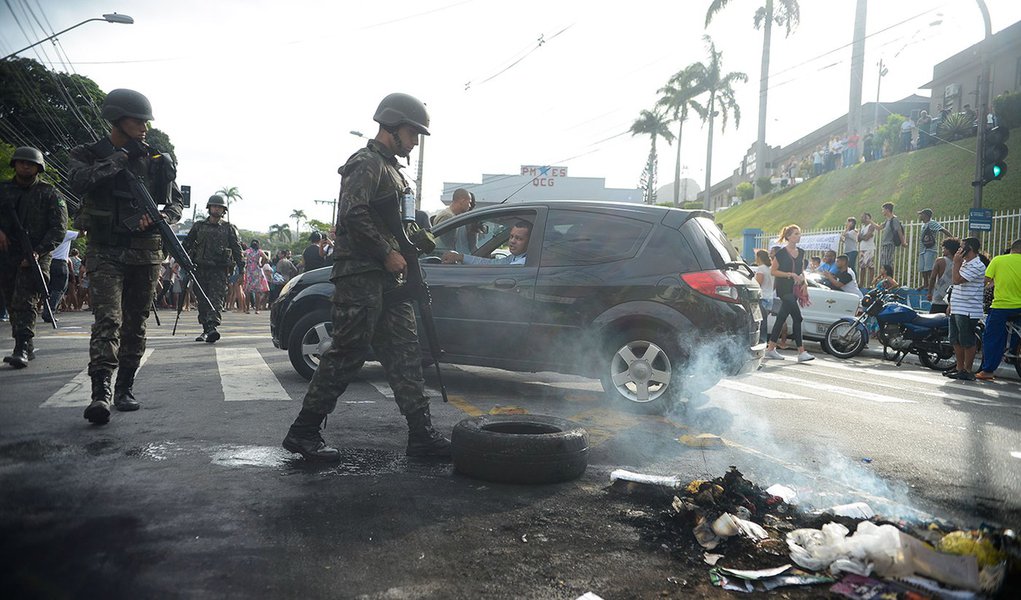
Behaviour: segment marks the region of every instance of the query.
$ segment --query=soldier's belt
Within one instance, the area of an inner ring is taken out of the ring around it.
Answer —
[[[110,235],[108,243],[115,246],[126,247],[132,249],[157,251],[162,249],[162,241],[160,237],[139,237],[120,235]]]

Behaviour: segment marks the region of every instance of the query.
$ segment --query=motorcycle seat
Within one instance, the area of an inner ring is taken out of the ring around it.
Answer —
[[[935,313],[933,314],[919,314],[913,319],[912,323],[915,324],[930,327],[936,327],[945,326],[948,322],[948,315],[941,313]]]

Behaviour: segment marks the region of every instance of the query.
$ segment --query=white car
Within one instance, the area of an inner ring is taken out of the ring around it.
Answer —
[[[860,303],[860,298],[857,294],[835,290],[825,286],[821,282],[821,276],[814,274],[810,274],[806,277],[811,305],[800,308],[803,316],[802,331],[803,337],[808,340],[823,341],[827,330],[832,323],[844,317],[854,317]],[[767,331],[771,331],[776,318],[774,314],[770,314]],[[792,327],[792,320],[788,317],[787,324],[789,333]]]

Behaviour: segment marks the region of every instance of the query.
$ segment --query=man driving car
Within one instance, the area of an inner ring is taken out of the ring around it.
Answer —
[[[448,251],[443,254],[442,261],[446,264],[470,264],[474,265],[485,264],[499,264],[522,265],[526,263],[528,245],[533,224],[524,220],[519,220],[511,228],[507,243],[511,254],[501,258],[492,258],[480,257],[455,251]]]

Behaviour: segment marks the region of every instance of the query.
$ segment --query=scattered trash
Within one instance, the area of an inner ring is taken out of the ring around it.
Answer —
[[[720,559],[725,556],[721,554],[713,554],[708,552],[704,554],[704,560],[707,564],[711,566],[715,566]]]
[[[756,592],[769,591],[780,587],[789,586],[811,585],[825,583],[832,583],[835,579],[827,576],[808,573],[794,568],[788,564],[769,569],[753,570],[742,570],[719,567],[710,570],[710,580],[714,585],[729,590],[747,592]]]
[[[851,573],[867,576],[874,572],[881,577],[906,577],[917,574],[932,578],[944,583],[970,590],[979,590],[977,559],[973,556],[960,556],[938,553],[917,539],[902,532],[892,525],[876,525],[868,521],[861,521],[854,535],[847,537],[848,529],[839,523],[827,523],[821,530],[799,529],[787,534],[787,542],[791,552],[791,559],[800,566],[815,571],[829,570],[832,574]]]
[[[674,489],[679,489],[682,485],[681,481],[675,476],[650,475],[632,472],[622,469],[617,469],[610,473],[610,481],[613,483],[620,481]]]
[[[775,484],[764,490],[769,494],[780,498],[785,502],[791,504],[795,503],[797,496],[797,492],[792,488],[779,484]]]
[[[712,531],[721,537],[731,537],[740,533],[754,540],[763,540],[769,537],[767,532],[760,526],[756,523],[739,518],[729,513],[724,513],[714,521],[712,525]]]
[[[721,437],[713,434],[703,433],[704,434],[692,435],[686,434],[677,438],[679,442],[687,446],[697,448],[716,448],[725,446],[725,443]]]
[[[936,547],[941,552],[958,555],[972,555],[976,557],[980,566],[985,567],[991,567],[1007,559],[1006,554],[996,549],[990,540],[978,532],[954,531],[941,538]]]
[[[869,464],[873,462],[873,460],[872,458],[864,457],[860,460],[863,462]]]
[[[863,502],[857,502],[832,507],[824,511],[839,516],[847,517],[855,519],[866,520],[874,518],[876,515],[869,505]]]

